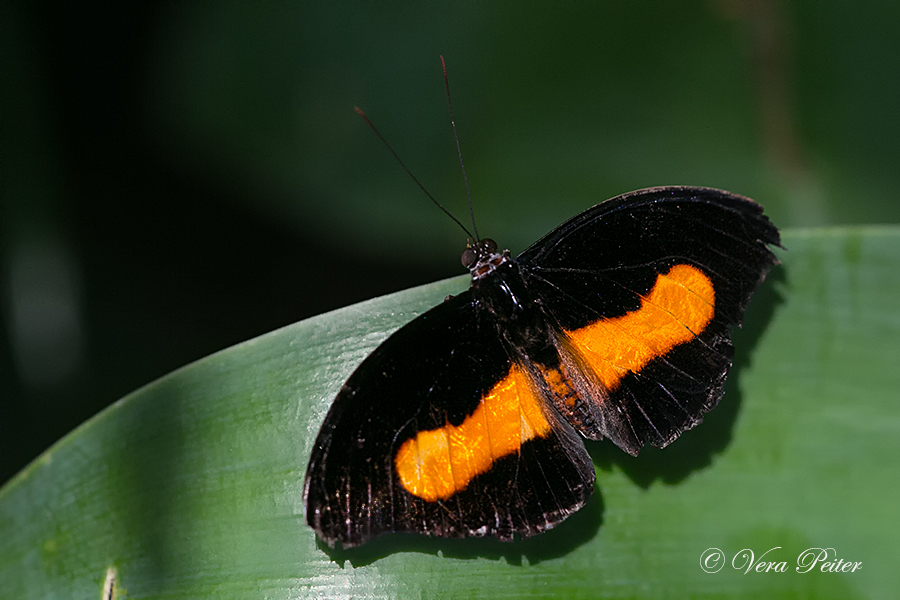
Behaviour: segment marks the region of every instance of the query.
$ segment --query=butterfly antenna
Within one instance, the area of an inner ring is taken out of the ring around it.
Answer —
[[[462,228],[471,239],[472,235],[466,227],[432,196],[418,179],[413,174],[390,145],[380,133],[363,111],[359,107],[354,107],[355,111],[362,117],[390,152],[405,171],[433,203]],[[477,229],[475,238],[477,238]]]
[[[471,219],[476,241],[480,240],[477,229],[474,214],[472,199],[463,161],[460,144],[454,119],[447,71],[445,61],[441,54],[440,58],[442,65],[450,117],[462,172],[466,188]]]

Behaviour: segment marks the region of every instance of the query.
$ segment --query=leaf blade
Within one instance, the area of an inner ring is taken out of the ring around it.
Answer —
[[[0,490],[0,578],[9,597],[88,597],[99,592],[108,566],[115,566],[127,597],[265,596],[278,598],[300,595],[398,597],[406,595],[512,597],[715,597],[739,594],[762,597],[887,597],[900,581],[887,561],[897,532],[900,482],[891,458],[898,455],[900,416],[894,399],[900,378],[894,365],[900,332],[896,298],[900,296],[900,228],[796,231],[785,233],[784,272],[767,283],[748,311],[746,328],[737,334],[738,361],[722,406],[668,449],[632,459],[602,443],[590,445],[598,471],[597,499],[555,531],[510,546],[487,540],[433,540],[412,536],[385,536],[353,552],[325,554],[302,519],[302,481],[309,450],[332,397],[353,367],[393,329],[467,284],[461,277],[378,299],[292,325],[203,359],[134,392],[67,436]],[[729,560],[745,547],[758,555],[778,546],[767,559],[787,562],[787,573],[744,573],[727,564],[715,575],[700,570],[700,554],[709,547],[721,547]],[[796,557],[808,547],[834,547],[840,558],[864,563],[859,573],[796,573]]]

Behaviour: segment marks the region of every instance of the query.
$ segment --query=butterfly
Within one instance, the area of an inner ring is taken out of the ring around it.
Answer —
[[[564,222],[515,258],[488,239],[470,241],[461,258],[473,277],[470,288],[429,310],[395,332],[360,364],[339,391],[322,425],[309,460],[304,487],[306,521],[327,545],[357,546],[385,532],[411,532],[444,537],[495,537],[503,541],[535,535],[555,526],[583,506],[594,490],[595,471],[583,441],[607,438],[632,456],[647,444],[662,448],[696,425],[719,402],[733,355],[730,329],[739,323],[751,296],[777,261],[770,246],[780,246],[779,232],[753,200],[724,191],[698,187],[655,187],[623,194],[599,204]]]

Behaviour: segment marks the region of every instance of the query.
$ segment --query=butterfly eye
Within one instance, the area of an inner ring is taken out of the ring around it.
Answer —
[[[488,238],[484,238],[481,242],[483,248],[489,253],[493,253],[497,251],[498,247],[497,243],[492,239]]]
[[[478,259],[478,253],[474,247],[467,247],[461,255],[461,259],[462,265],[468,269],[471,269],[476,263]]]

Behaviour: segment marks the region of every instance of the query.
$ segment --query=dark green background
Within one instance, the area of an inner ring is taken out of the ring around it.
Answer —
[[[449,124],[438,55],[447,57],[457,121],[481,230],[516,252],[567,217],[611,195],[656,184],[690,184],[722,187],[760,200],[780,227],[900,222],[897,183],[900,124],[900,4],[890,0],[848,3],[837,0],[681,2],[507,3],[165,3],[0,4],[0,132],[0,303],[0,483],[82,420],[136,387],[196,358],[289,323],[372,296],[458,273],[463,236],[411,183],[351,108],[362,106],[433,195],[463,217],[465,196]]]

